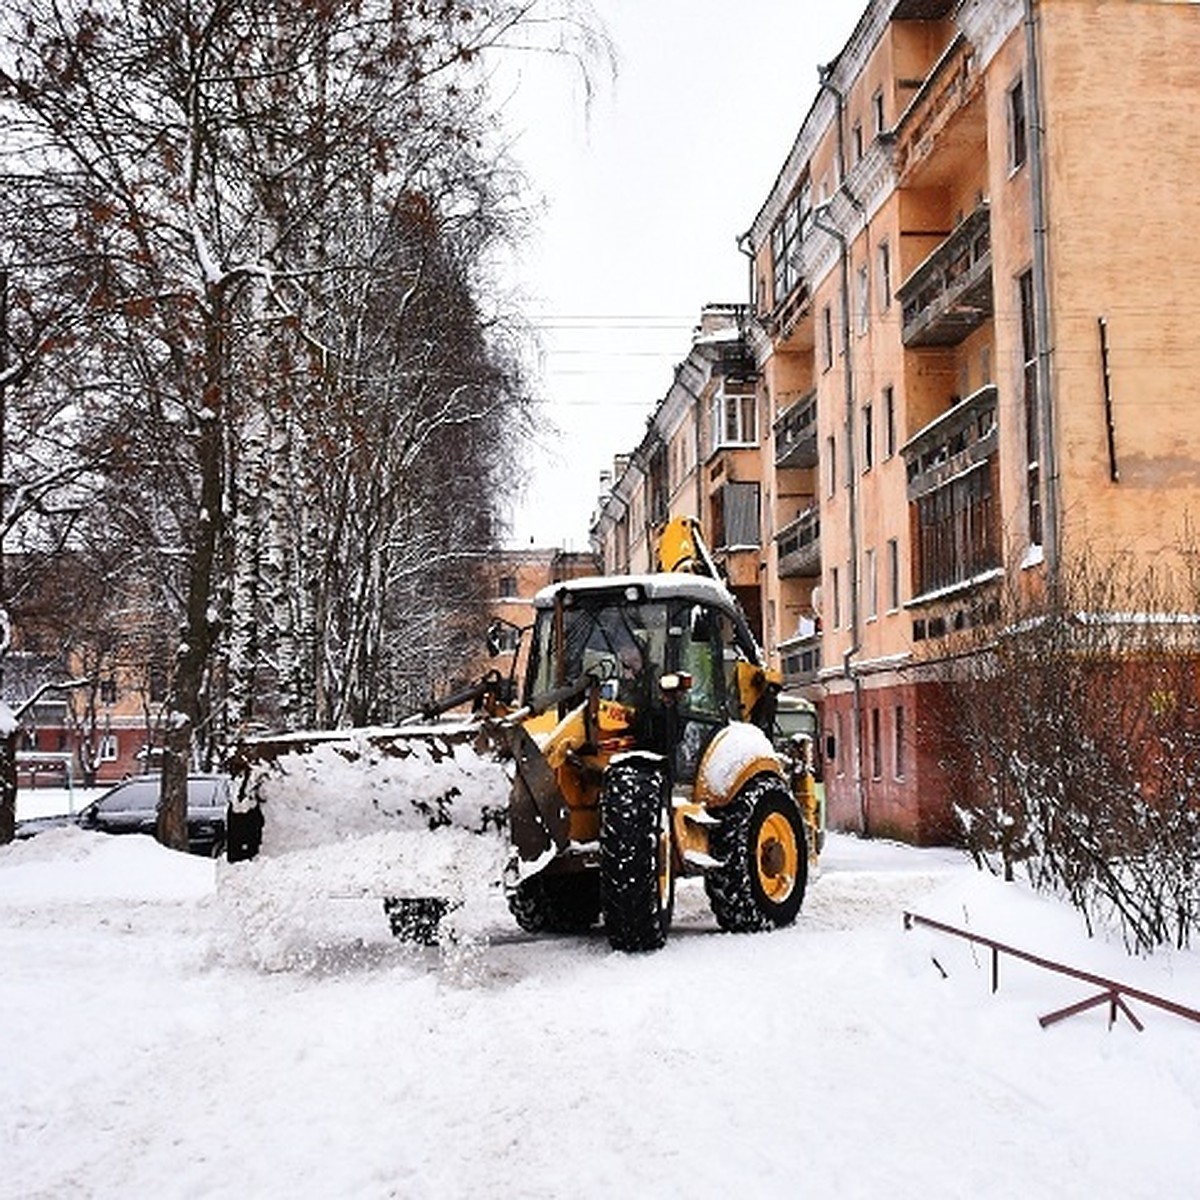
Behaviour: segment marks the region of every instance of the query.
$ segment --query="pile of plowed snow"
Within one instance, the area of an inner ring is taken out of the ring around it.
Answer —
[[[400,742],[351,731],[344,740],[299,749],[255,768],[250,790],[261,806],[264,820],[261,854],[253,861],[220,866],[217,896],[237,930],[230,943],[255,964],[268,969],[311,968],[379,954],[392,933],[382,905],[386,898],[439,897],[451,907],[440,929],[445,942],[459,945],[479,937],[501,888],[507,845],[502,819],[511,782],[503,763],[454,731],[434,729]]]

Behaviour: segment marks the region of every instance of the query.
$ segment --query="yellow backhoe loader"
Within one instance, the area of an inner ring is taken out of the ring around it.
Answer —
[[[449,772],[417,806],[430,823],[504,829],[508,847],[504,885],[511,913],[526,931],[580,932],[601,921],[612,947],[630,952],[660,948],[669,935],[676,878],[700,874],[716,921],[726,931],[751,931],[790,924],[801,906],[822,817],[814,760],[815,722],[808,742],[776,725],[778,676],[767,669],[740,607],[721,582],[693,519],[676,517],[659,536],[659,572],[643,575],[591,577],[552,585],[536,595],[521,706],[508,710],[496,702],[496,679],[471,695],[479,711],[466,722],[245,740],[234,759],[241,786],[230,817],[230,858],[251,856],[272,816],[262,785],[268,777],[314,771],[305,758],[321,747],[338,749],[343,759],[425,754],[430,772]],[[504,764],[509,794],[466,814],[455,810],[454,772],[463,768],[457,752]],[[453,897],[390,897],[387,907],[397,934],[430,937]]]

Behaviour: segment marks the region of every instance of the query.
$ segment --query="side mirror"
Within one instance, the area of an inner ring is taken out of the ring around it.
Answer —
[[[502,628],[499,621],[495,621],[487,628],[485,643],[489,656],[494,658],[500,654],[503,645],[502,636]]]

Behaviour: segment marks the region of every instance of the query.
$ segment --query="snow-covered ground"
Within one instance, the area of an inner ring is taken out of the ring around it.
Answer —
[[[484,888],[456,946],[423,949],[391,940],[378,907],[344,892],[318,903],[319,885],[264,863],[230,865],[168,852],[144,837],[110,838],[67,828],[0,851],[0,1197],[314,1197],[761,1197],[1191,1197],[1200,1185],[1200,1025],[1135,1003],[1144,1033],[1095,1010],[1042,1030],[1037,1016],[1087,997],[1089,987],[1006,959],[993,996],[987,953],[929,930],[904,931],[901,913],[909,908],[1200,1007],[1200,954],[1130,960],[1117,947],[1086,939],[1070,910],[978,874],[958,855],[833,836],[796,927],[755,937],[720,934],[694,881],[680,886],[673,937],[661,953],[634,957],[611,952],[601,932],[577,938],[523,936],[510,921],[497,888]]]

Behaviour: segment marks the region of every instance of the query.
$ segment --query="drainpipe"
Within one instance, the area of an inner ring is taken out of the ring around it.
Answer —
[[[1041,96],[1038,24],[1035,14],[1036,0],[1023,0],[1028,84],[1026,105],[1032,202],[1033,266],[1035,333],[1037,344],[1037,383],[1041,429],[1041,453],[1045,460],[1043,541],[1045,558],[1050,585],[1056,588],[1061,564],[1061,534],[1059,520],[1059,472],[1051,364],[1051,336],[1049,307],[1047,224],[1048,220],[1045,192],[1043,109]]]
[[[764,451],[770,444],[769,428],[774,419],[769,396],[765,396],[758,386],[760,379],[756,352],[754,358],[755,382],[755,405],[757,410],[762,398],[767,428],[760,423],[757,432],[760,456],[759,517],[759,537],[760,541],[758,583],[761,640],[765,650],[774,649],[778,662],[777,647],[778,637],[777,620],[768,628],[769,599],[766,569],[768,558],[768,539],[773,538],[775,530],[775,507],[777,483],[773,466],[773,458],[768,459]],[[737,248],[747,259],[749,294],[745,320],[738,319],[739,334],[747,351],[754,352],[750,329],[758,323],[755,264],[754,250],[751,241],[751,230],[737,237]],[[764,485],[769,480],[771,484],[769,491]],[[773,638],[777,644],[773,647],[769,646]]]
[[[836,117],[838,185],[842,186],[846,178],[846,160],[844,130],[844,120],[845,98],[843,92],[832,83],[833,72],[836,66],[836,60],[828,64],[818,66],[818,81],[820,89],[827,90],[834,96],[836,103]]]
[[[845,406],[844,428],[845,434],[850,552],[849,587],[851,644],[843,654],[842,675],[852,683],[852,718],[851,727],[854,785],[863,837],[869,836],[868,808],[863,776],[862,713],[862,682],[851,661],[861,650],[861,624],[859,582],[859,537],[858,482],[855,447],[855,396],[852,364],[849,241],[845,234],[828,220],[828,204],[813,210],[813,224],[838,241],[839,245],[842,342]]]

